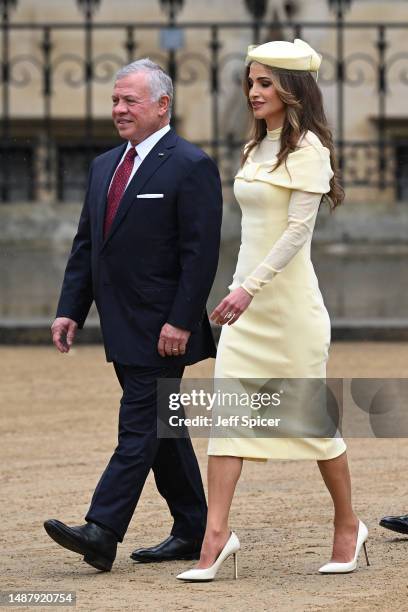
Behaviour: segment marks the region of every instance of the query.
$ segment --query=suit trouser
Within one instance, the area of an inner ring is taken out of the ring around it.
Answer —
[[[132,517],[150,469],[153,469],[157,489],[167,502],[174,521],[171,533],[175,536],[201,540],[205,531],[207,507],[199,468],[190,438],[177,438],[157,439],[157,378],[179,379],[173,382],[171,392],[178,392],[184,367],[148,367],[130,366],[114,363],[115,370],[123,391],[120,407],[118,444],[95,490],[86,519],[111,529],[116,535],[122,541]]]

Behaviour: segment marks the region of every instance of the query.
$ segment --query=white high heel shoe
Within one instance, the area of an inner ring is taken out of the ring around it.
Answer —
[[[354,571],[357,567],[357,560],[362,547],[364,548],[367,565],[368,567],[370,565],[366,548],[366,541],[368,537],[368,530],[365,524],[359,519],[359,524],[354,558],[349,562],[342,563],[340,562],[330,562],[322,566],[318,571],[323,574],[334,573],[348,573]]]
[[[188,581],[212,581],[215,577],[221,565],[230,555],[234,555],[234,578],[237,579],[237,553],[240,548],[240,543],[236,534],[232,530],[231,534],[224,547],[218,556],[213,565],[208,568],[202,569],[192,569],[184,572],[177,575],[177,579]]]

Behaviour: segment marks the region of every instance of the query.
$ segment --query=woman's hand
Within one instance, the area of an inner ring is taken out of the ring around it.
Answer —
[[[247,309],[253,298],[245,289],[239,287],[234,290],[226,297],[219,304],[213,311],[210,316],[210,319],[215,323],[221,325],[227,324],[231,325],[236,322],[243,312]]]

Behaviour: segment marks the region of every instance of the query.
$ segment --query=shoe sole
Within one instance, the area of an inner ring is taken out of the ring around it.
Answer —
[[[196,580],[192,579],[176,578],[182,582],[189,583],[206,583],[214,581],[214,579],[212,578],[199,580],[195,579]]]
[[[110,571],[112,567],[113,563],[99,554],[91,551],[87,551],[82,548],[79,543],[70,531],[66,530],[64,527],[53,524],[51,525],[44,522],[44,527],[48,535],[59,545],[69,550],[78,554],[84,555],[83,560],[88,564],[101,571]]]
[[[200,552],[187,555],[174,557],[164,558],[150,558],[138,557],[130,555],[130,558],[134,561],[138,563],[157,563],[170,561],[187,560],[198,560],[200,557]]]
[[[392,531],[403,534],[408,535],[408,529],[407,529],[403,527],[399,528],[398,526],[391,525],[386,522],[380,521],[380,526],[381,526]]]
[[[318,570],[319,575],[326,575],[343,574],[347,574],[355,572],[357,569],[357,567],[354,568],[346,571],[339,572],[333,571],[328,571],[320,572],[322,571]]]

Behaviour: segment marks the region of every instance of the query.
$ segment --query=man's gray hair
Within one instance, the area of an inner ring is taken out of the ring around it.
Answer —
[[[133,62],[125,66],[118,71],[115,76],[115,82],[131,74],[136,73],[145,72],[149,74],[152,99],[155,101],[159,100],[161,96],[166,95],[169,97],[169,102],[168,117],[171,117],[173,98],[173,85],[170,76],[163,70],[161,66],[152,61],[148,58],[144,58]]]

